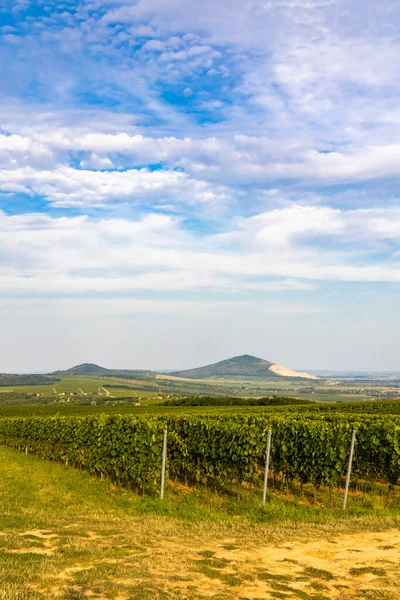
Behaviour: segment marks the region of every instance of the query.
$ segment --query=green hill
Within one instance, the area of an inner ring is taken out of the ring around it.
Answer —
[[[84,363],[73,367],[66,370],[59,370],[52,373],[49,375],[60,375],[65,376],[69,375],[78,376],[102,376],[108,374],[109,370],[103,367],[90,363]]]
[[[235,377],[250,377],[262,379],[281,379],[282,377],[316,379],[318,378],[307,373],[299,373],[282,366],[251,355],[242,355],[202,367],[165,374],[164,377],[171,376],[192,379],[224,378]],[[56,371],[48,375],[53,376],[79,376],[110,377],[126,379],[149,379],[162,378],[163,376],[154,371],[148,370],[131,370],[109,369],[90,363],[84,363],[63,371]]]
[[[175,372],[171,375],[188,378],[198,379],[218,377],[243,376],[276,378],[277,376],[269,370],[274,363],[249,355],[242,355],[225,360],[202,367],[181,371]]]
[[[299,373],[282,366],[251,355],[242,355],[208,365],[203,367],[180,371],[172,373],[173,376],[194,379],[216,378],[223,377],[246,377],[279,379],[283,377],[314,379],[318,378],[307,373]]]
[[[65,370],[61,370],[50,373],[50,376],[83,376],[106,377],[113,377],[127,379],[152,379],[158,376],[156,372],[148,370],[128,370],[108,369],[92,363],[84,363]]]
[[[0,387],[19,386],[37,385],[50,384],[59,381],[59,379],[55,377],[50,377],[45,375],[23,374],[24,375],[16,374],[6,374],[0,373]]]

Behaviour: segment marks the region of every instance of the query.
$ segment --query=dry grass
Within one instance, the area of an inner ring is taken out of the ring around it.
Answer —
[[[321,512],[307,513],[310,518],[280,520],[264,518],[254,522],[254,512],[227,514],[227,507],[208,508],[197,499],[191,499],[186,490],[162,505],[159,501],[141,500],[132,494],[70,468],[0,448],[0,600],[80,600],[90,598],[102,600],[184,599],[245,600],[284,598],[354,600],[360,598],[372,600],[394,600],[398,595],[400,538],[398,532],[399,514],[388,510],[368,515],[321,519]],[[282,499],[275,499],[278,511]]]

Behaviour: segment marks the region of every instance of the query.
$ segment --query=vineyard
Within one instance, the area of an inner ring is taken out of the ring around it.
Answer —
[[[262,482],[268,429],[272,429],[271,470],[272,476],[287,485],[294,481],[332,488],[341,485],[347,467],[352,431],[357,430],[356,450],[352,476],[371,482],[379,480],[392,486],[396,485],[400,476],[400,431],[399,418],[395,415],[348,414],[310,410],[306,412],[279,414],[273,412],[182,415],[160,414],[156,416],[141,417],[117,415],[19,418],[0,418],[0,442],[25,451],[35,453],[46,459],[58,460],[139,490],[155,493],[159,487],[162,451],[163,430],[168,429],[168,478],[192,484],[227,486],[244,484],[258,487]]]
[[[218,405],[219,397],[214,398],[215,404],[209,404],[205,406],[193,406],[189,401],[187,404],[177,405],[167,402],[149,405],[137,406],[132,402],[124,404],[118,403],[94,406],[85,404],[73,404],[59,403],[36,405],[0,405],[0,419],[13,417],[56,416],[86,416],[104,414],[114,415],[119,414],[152,415],[150,416],[181,414],[217,415],[232,414],[260,415],[271,414],[296,414],[300,413],[305,416],[312,416],[317,414],[334,415],[343,413],[356,418],[364,419],[366,415],[386,415],[390,416],[400,415],[400,401],[392,400],[379,401],[322,403],[313,403],[261,406],[254,406],[250,405],[240,406]],[[186,400],[192,401],[192,397]]]

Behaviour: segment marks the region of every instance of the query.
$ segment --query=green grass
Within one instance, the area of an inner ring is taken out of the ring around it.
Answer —
[[[357,576],[370,573],[377,576],[382,576],[386,575],[386,570],[383,568],[368,566],[363,566],[365,567],[356,568],[352,568],[349,570],[349,574]]]
[[[105,480],[97,479],[84,472],[0,446],[0,600],[74,600],[92,597],[112,600],[175,599],[199,600],[205,598],[228,600],[245,597],[247,586],[259,586],[258,598],[265,597],[265,592],[286,594],[292,598],[323,599],[327,594],[317,583],[331,584],[326,570],[316,568],[306,571],[306,565],[294,561],[282,563],[282,574],[259,569],[257,557],[250,568],[240,553],[274,544],[312,540],[367,530],[382,531],[400,526],[399,501],[394,494],[352,494],[348,513],[337,508],[333,510],[270,493],[265,510],[260,505],[259,490],[245,490],[240,502],[232,495],[217,496],[212,492],[169,485],[165,501],[149,497],[142,498]],[[288,577],[287,568],[297,576]],[[300,588],[309,583],[310,589]]]
[[[326,580],[328,581],[334,579],[334,577],[332,573],[328,571],[311,567],[308,567],[303,571],[305,576]]]

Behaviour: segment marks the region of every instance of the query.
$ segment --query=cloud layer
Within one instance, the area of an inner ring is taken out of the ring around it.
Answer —
[[[400,215],[398,185],[400,169],[400,35],[399,3],[350,0],[255,0],[245,3],[234,0],[191,2],[180,0],[90,0],[42,3],[5,1],[0,9],[0,51],[2,58],[0,84],[0,296],[6,302],[45,302],[50,315],[54,301],[106,302],[109,317],[117,315],[124,301],[141,311],[151,298],[153,315],[207,306],[207,311],[241,311],[243,306],[266,307],[282,314],[324,314],[334,307],[345,311],[371,293],[380,298],[386,287],[400,284]]]
[[[57,218],[34,214],[11,216],[0,213],[2,271],[0,278],[2,293],[75,295],[85,293],[110,295],[149,291],[164,295],[172,291],[208,291],[223,297],[245,297],[249,291],[268,296],[271,292],[310,291],[323,281],[354,282],[400,282],[400,209],[343,211],[321,207],[293,206],[289,208],[278,209],[230,223],[230,230],[205,236],[188,230],[179,219],[155,214],[150,214],[138,221],[109,218],[91,222],[86,216]]]

